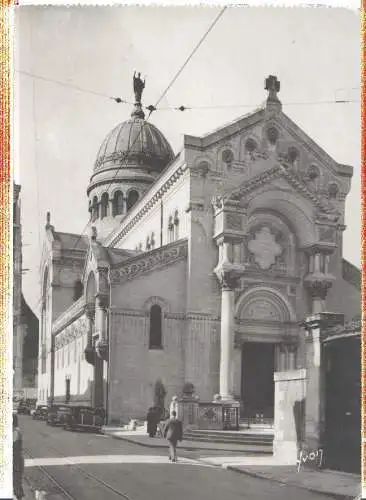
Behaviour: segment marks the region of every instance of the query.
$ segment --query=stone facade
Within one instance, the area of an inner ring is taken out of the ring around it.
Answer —
[[[41,268],[43,289],[39,399],[63,397],[68,378],[72,400],[88,401],[106,408],[109,422],[144,416],[148,407],[152,405],[157,381],[164,385],[166,409],[174,395],[181,396],[184,384],[192,383],[201,401],[212,401],[214,394],[219,394],[224,405],[244,398],[251,412],[264,411],[254,396],[243,395],[244,351],[250,343],[272,355],[271,368],[263,366],[267,390],[271,390],[280,401],[285,387],[295,384],[289,398],[296,398],[306,366],[306,342],[299,325],[305,316],[329,310],[351,315],[360,307],[360,287],[354,272],[341,257],[345,200],[350,188],[352,168],[335,162],[281,111],[281,103],[270,94],[265,107],[203,137],[185,136],[183,150],[146,186],[148,175],[144,177],[144,191],[135,204],[115,217],[91,217],[88,239],[55,231],[48,220]],[[126,151],[120,164],[126,178],[114,180],[114,189],[127,189],[135,159]],[[158,167],[149,162],[156,152],[148,150],[140,157],[139,172]],[[101,183],[90,187],[101,197],[101,186],[109,181],[98,174]],[[79,297],[73,295],[77,282],[80,289]],[[253,377],[253,387],[260,381]]]

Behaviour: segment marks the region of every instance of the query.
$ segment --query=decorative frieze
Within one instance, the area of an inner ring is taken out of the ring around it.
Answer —
[[[120,284],[144,274],[167,266],[186,258],[188,254],[188,247],[187,240],[181,240],[174,243],[154,250],[148,253],[130,259],[124,263],[122,263],[120,268],[112,269],[110,273],[111,277],[111,282],[115,284]]]
[[[52,326],[52,333],[55,335],[77,319],[84,314],[85,308],[85,301],[84,297],[80,297],[80,299],[73,304],[63,313],[55,320]]]
[[[73,341],[87,333],[88,329],[87,318],[84,316],[77,319],[71,324],[67,326],[61,331],[58,332],[55,336],[55,348],[56,350],[72,343]]]

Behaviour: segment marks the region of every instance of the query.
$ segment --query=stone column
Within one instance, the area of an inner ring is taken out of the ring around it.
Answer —
[[[304,325],[306,333],[305,339],[306,345],[306,374],[307,378],[306,391],[305,418],[305,448],[308,450],[314,450],[322,448],[323,444],[325,417],[325,372],[323,346],[322,342],[327,333],[327,330],[335,325],[344,323],[344,316],[341,314],[325,313],[324,312],[310,316],[305,319]]]
[[[234,291],[230,283],[226,281],[222,286],[221,317],[220,355],[220,395],[222,400],[229,400],[233,399],[233,389],[232,384],[233,380],[232,371],[234,348],[234,304],[235,298]]]
[[[329,289],[332,283],[325,279],[309,279],[306,284],[308,288],[310,294],[311,302],[311,310],[312,314],[318,314],[324,312],[326,308],[326,296]]]

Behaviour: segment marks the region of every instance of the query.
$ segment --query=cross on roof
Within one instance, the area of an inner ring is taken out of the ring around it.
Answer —
[[[277,94],[280,90],[280,82],[275,75],[270,75],[265,81],[265,90],[269,91],[268,99],[271,100],[278,100]]]

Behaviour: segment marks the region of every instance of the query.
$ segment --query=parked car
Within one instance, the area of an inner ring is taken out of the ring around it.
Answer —
[[[48,410],[47,420],[47,424],[55,426],[60,425],[64,425],[66,421],[66,417],[71,413],[71,407],[66,404],[56,404],[51,406]]]
[[[48,407],[45,405],[38,405],[35,410],[34,414],[32,416],[34,420],[47,420],[48,411]]]
[[[71,430],[87,430],[96,432],[100,432],[102,427],[104,423],[104,409],[95,409],[91,407],[81,406],[71,406],[71,413],[67,417],[67,419],[64,425],[64,429]]]
[[[22,400],[21,400],[18,405],[17,408],[17,413],[20,414],[30,414],[30,409],[28,406],[26,401]]]

